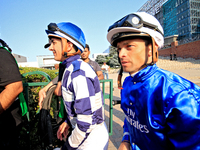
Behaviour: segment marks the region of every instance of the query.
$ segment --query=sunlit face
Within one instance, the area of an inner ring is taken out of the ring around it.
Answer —
[[[85,48],[82,54],[81,53],[81,57],[84,61],[85,60],[89,57],[90,51],[89,52],[88,48]]]
[[[125,40],[117,43],[117,49],[119,53],[119,57],[121,62],[122,68],[123,66],[123,71],[128,72],[131,74],[132,74],[144,68],[145,66],[143,65],[147,62],[148,56],[147,52],[149,47],[145,45],[145,44],[144,40],[140,39],[132,39],[128,40]]]
[[[54,58],[55,60],[60,61],[62,60],[62,44],[61,39],[51,37],[53,38],[50,39],[50,43],[49,50],[53,52]]]

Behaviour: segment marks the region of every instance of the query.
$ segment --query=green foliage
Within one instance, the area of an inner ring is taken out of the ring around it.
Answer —
[[[117,55],[117,51],[116,47],[110,46],[109,49],[109,56],[112,57],[115,55]]]
[[[115,47],[111,46],[109,48],[109,55],[107,56],[102,55],[98,55],[95,61],[100,65],[104,64],[102,63],[105,62],[111,67],[114,68],[118,68],[120,65],[118,61],[118,57],[117,50]]]
[[[106,56],[102,55],[98,55],[96,59],[94,60],[100,65],[102,65],[106,60]]]
[[[20,67],[19,69],[21,74],[28,73],[26,72],[40,71],[47,73],[50,77],[52,79],[53,79],[57,76],[58,70],[53,70],[40,68],[28,67]],[[47,82],[42,80],[44,79],[40,77],[43,77],[39,75],[38,77],[36,74],[35,78],[36,77],[40,78],[41,79],[40,83],[41,81],[45,82]],[[29,79],[34,78],[34,76],[30,77],[31,78]]]
[[[118,55],[116,54],[114,54],[113,57],[110,58],[108,62],[109,66],[114,68],[118,68],[120,65],[118,61]]]

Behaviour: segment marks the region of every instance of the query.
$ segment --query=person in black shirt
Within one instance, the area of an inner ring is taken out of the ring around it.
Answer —
[[[9,47],[4,41],[0,39],[0,149],[2,150],[15,149],[15,150],[19,148],[18,145],[18,140],[19,132],[18,128],[21,122],[21,117],[19,105],[19,100],[15,98],[23,91],[23,86],[21,76],[19,70],[19,69]]]

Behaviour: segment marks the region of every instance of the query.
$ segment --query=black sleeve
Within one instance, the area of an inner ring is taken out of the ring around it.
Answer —
[[[0,48],[0,87],[4,87],[9,84],[15,82],[22,81],[21,75],[19,71],[19,69],[14,58],[12,54],[11,54],[6,50],[4,48]]]
[[[65,70],[65,64],[64,66],[61,62],[59,65],[59,69],[58,82],[62,80],[62,77]]]

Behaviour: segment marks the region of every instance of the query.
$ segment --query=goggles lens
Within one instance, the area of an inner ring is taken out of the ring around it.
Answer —
[[[56,23],[50,23],[48,26],[48,30],[53,31],[53,32],[56,31],[62,31],[63,33],[63,31],[59,29]]]
[[[114,24],[109,27],[108,32],[113,29],[119,27],[131,27],[136,28],[138,29],[142,27],[146,27],[157,31],[163,35],[163,34],[158,28],[158,26],[152,24],[144,21],[139,16],[135,14],[129,14],[118,21],[114,23]]]

